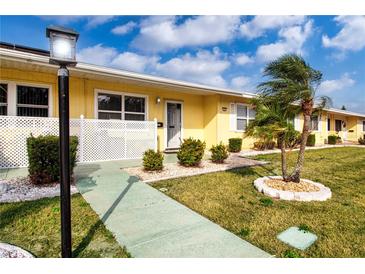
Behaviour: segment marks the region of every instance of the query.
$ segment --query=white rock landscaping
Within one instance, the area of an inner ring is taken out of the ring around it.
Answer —
[[[27,177],[18,178],[7,180],[0,180],[0,203],[25,201],[34,200],[44,198],[55,197],[60,195],[60,185],[57,183],[45,185],[37,185],[31,184]],[[71,185],[71,194],[77,193],[78,191],[75,185]]]
[[[300,179],[303,181],[314,185],[319,188],[319,191],[307,192],[300,192],[286,191],[280,190],[270,187],[266,184],[266,180],[275,179],[282,179],[282,176],[267,176],[259,178],[254,181],[254,185],[257,190],[262,193],[273,198],[284,200],[307,201],[324,201],[331,198],[332,194],[330,189],[322,184],[305,179]]]
[[[34,256],[32,254],[21,248],[10,244],[4,243],[0,243],[0,258],[34,258]]]

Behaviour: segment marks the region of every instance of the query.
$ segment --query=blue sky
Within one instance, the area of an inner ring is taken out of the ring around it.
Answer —
[[[57,24],[73,28],[80,32],[80,38],[78,42],[78,59],[85,62],[139,72],[244,91],[255,92],[255,86],[263,80],[261,72],[267,62],[285,53],[295,52],[302,55],[313,67],[322,71],[324,78],[319,90],[319,95],[329,95],[333,100],[335,108],[344,105],[349,110],[365,113],[365,16],[150,16],[1,16],[0,29],[0,40],[48,50],[48,41],[45,36],[46,25]]]

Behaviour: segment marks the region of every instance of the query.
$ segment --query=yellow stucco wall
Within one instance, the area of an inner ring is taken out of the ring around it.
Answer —
[[[157,88],[145,85],[138,85],[125,82],[95,80],[91,79],[75,77],[70,77],[70,116],[77,119],[82,114],[87,118],[96,118],[95,109],[95,89],[106,90],[117,92],[134,93],[148,96],[148,120],[152,120],[155,118],[166,126],[165,116],[165,104],[167,100],[173,100],[182,102],[183,106],[183,138],[194,137],[205,141],[208,149],[213,145],[222,142],[227,145],[228,139],[233,137],[243,138],[243,149],[252,148],[254,139],[245,137],[244,133],[236,131],[230,130],[230,103],[242,103],[249,104],[249,99],[237,97],[216,94],[210,95],[198,95],[193,92],[187,93],[178,92],[173,89]],[[23,83],[49,85],[51,89],[52,107],[52,116],[57,117],[58,113],[57,78],[55,74],[32,71],[26,71],[18,69],[0,67],[0,80],[7,81],[13,81],[17,83]],[[325,140],[329,134],[334,133],[335,118],[347,121],[348,129],[348,140],[355,141],[361,136],[365,134],[362,130],[362,118],[331,114],[323,112],[321,116],[320,127],[320,131],[316,132],[316,145],[324,144]],[[165,128],[158,128],[158,147],[161,151],[165,149]],[[331,119],[331,131],[327,133],[327,118],[328,114]],[[156,97],[161,97],[161,104],[156,104]],[[304,121],[300,119],[299,125],[301,130]],[[341,138],[343,133],[339,132]]]

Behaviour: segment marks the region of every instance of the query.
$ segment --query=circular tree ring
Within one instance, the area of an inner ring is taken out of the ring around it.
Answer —
[[[307,201],[324,201],[331,198],[332,194],[330,189],[322,184],[306,179],[301,179],[301,181],[311,184],[319,188],[319,191],[307,192],[299,192],[280,190],[270,187],[266,184],[266,180],[275,179],[282,179],[282,176],[267,176],[256,179],[254,182],[254,185],[257,190],[262,193],[273,198],[284,200]]]
[[[34,258],[34,256],[29,252],[19,247],[9,244],[0,242],[0,258]]]

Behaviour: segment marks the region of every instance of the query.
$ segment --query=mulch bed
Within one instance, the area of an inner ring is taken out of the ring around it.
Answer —
[[[320,188],[314,185],[307,182],[301,180],[299,183],[295,182],[286,182],[280,179],[270,179],[265,181],[265,184],[270,187],[279,190],[297,192],[316,192],[320,190]]]

